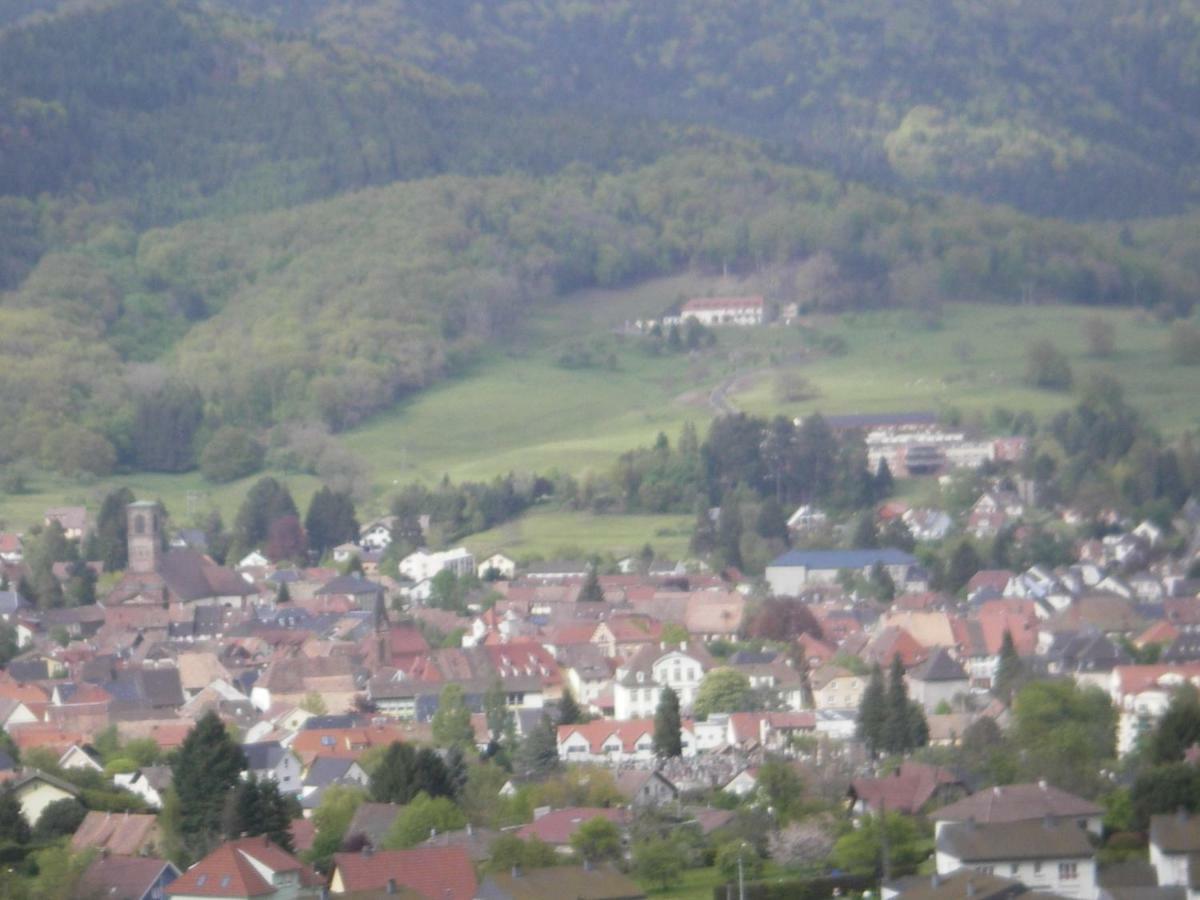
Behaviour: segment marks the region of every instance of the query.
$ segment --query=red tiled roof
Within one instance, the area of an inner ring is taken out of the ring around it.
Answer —
[[[629,821],[630,813],[624,809],[577,807],[550,811],[517,831],[518,836],[524,839],[534,836],[547,843],[555,845],[564,845],[569,843],[571,837],[583,823],[596,818],[605,818],[619,826],[623,826]]]
[[[322,880],[308,867],[263,836],[258,836],[229,841],[216,849],[167,887],[167,896],[253,897],[274,895],[276,889],[260,874],[250,859],[272,872],[299,872],[301,885],[316,887]]]
[[[638,739],[648,734],[652,736],[654,731],[654,719],[638,719],[619,721],[598,719],[587,723],[558,726],[558,743],[562,743],[574,733],[581,734],[588,742],[591,752],[597,754],[603,752],[603,744],[612,735],[617,735],[621,741],[624,752],[634,752]]]
[[[156,836],[157,817],[150,814],[113,813],[96,811],[89,811],[71,839],[70,846],[73,851],[96,849],[117,855],[132,856],[142,851]]]
[[[980,570],[968,580],[966,588],[969,594],[984,588],[989,588],[999,591],[1003,591],[1015,573],[1006,569]]]
[[[1153,688],[1172,691],[1184,681],[1200,680],[1200,663],[1184,663],[1179,664],[1127,665],[1114,667],[1113,673],[1115,684],[1115,694],[1119,696],[1134,695]]]
[[[1180,634],[1180,630],[1173,624],[1165,620],[1158,620],[1151,625],[1132,642],[1140,648],[1150,644],[1168,644],[1174,641]]]
[[[444,846],[364,853],[338,853],[334,855],[335,878],[340,875],[342,891],[348,892],[386,889],[389,881],[431,900],[471,900],[476,893],[477,883],[470,858],[463,846]]]
[[[961,780],[947,769],[913,762],[904,762],[894,773],[876,778],[853,779],[851,786],[854,795],[872,810],[877,811],[883,808],[890,812],[915,814],[931,800],[939,786],[959,784]]]
[[[726,309],[761,309],[764,305],[763,296],[755,295],[753,296],[733,297],[695,298],[689,300],[683,304],[681,312],[685,314],[692,311]]]

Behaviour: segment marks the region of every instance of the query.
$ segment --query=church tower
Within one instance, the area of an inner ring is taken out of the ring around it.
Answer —
[[[135,574],[152,574],[157,572],[159,568],[161,549],[159,530],[160,526],[160,510],[157,503],[148,501],[137,501],[127,506],[128,532],[128,571]]]

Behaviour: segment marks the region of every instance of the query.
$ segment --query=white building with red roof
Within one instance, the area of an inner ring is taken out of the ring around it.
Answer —
[[[648,761],[654,758],[653,743],[654,719],[618,721],[599,719],[586,723],[558,726],[558,751],[560,759],[569,762],[596,762],[615,763]],[[683,720],[681,724],[682,756],[693,757],[697,749],[695,729],[691,721]]]
[[[1134,665],[1116,666],[1110,674],[1110,695],[1118,712],[1117,745],[1118,755],[1123,756],[1135,750],[1141,736],[1153,730],[1159,720],[1165,713],[1177,689],[1185,684],[1200,686],[1200,663]]]
[[[682,305],[680,315],[681,321],[691,317],[706,326],[723,325],[753,326],[763,324],[765,317],[765,302],[761,295],[736,297],[692,298]]]

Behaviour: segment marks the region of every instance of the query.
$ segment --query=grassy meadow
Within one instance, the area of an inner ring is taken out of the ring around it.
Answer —
[[[583,291],[544,309],[504,346],[483,351],[465,373],[417,394],[340,438],[371,469],[372,495],[360,504],[360,519],[384,512],[394,487],[412,481],[483,479],[507,473],[560,470],[579,475],[607,470],[620,452],[650,443],[661,430],[674,439],[686,420],[703,432],[713,413],[708,399],[713,388],[723,384],[734,407],[763,415],[959,409],[969,415],[1001,406],[1045,415],[1074,402],[1072,393],[1030,389],[1023,382],[1028,345],[1048,337],[1069,355],[1077,384],[1094,372],[1111,372],[1125,385],[1130,400],[1165,434],[1200,428],[1200,401],[1195,370],[1172,365],[1164,351],[1168,329],[1141,312],[1061,306],[947,305],[935,325],[906,310],[811,318],[790,327],[721,330],[716,346],[691,353],[650,355],[641,338],[617,333],[625,322],[657,314],[686,296],[762,289],[757,283],[683,276],[653,280],[625,291]],[[473,537],[467,543],[475,550],[505,549],[522,556],[546,556],[567,548],[631,553],[648,541],[664,554],[682,551],[688,524],[670,516],[595,516],[538,509],[522,520]],[[34,472],[28,494],[0,497],[0,523],[17,529],[39,520],[46,506],[81,502],[95,509],[107,488],[127,483],[138,496],[162,499],[177,522],[215,507],[229,524],[253,478],[216,487],[197,474],[120,476],[85,485]],[[1105,360],[1088,357],[1083,323],[1098,315],[1114,325],[1116,353]],[[567,370],[557,362],[564,351],[578,344],[593,348],[605,364]],[[271,472],[286,480],[302,510],[318,484],[312,476]],[[814,396],[798,402],[785,402],[780,384],[786,374],[804,377]],[[818,333],[842,338],[846,353],[834,356],[819,348]]]

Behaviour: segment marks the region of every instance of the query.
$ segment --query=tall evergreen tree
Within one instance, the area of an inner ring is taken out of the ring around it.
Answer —
[[[423,792],[431,797],[452,797],[453,792],[446,764],[436,750],[427,747],[419,749],[414,757],[413,774],[413,797]]]
[[[311,549],[320,557],[335,546],[358,539],[359,528],[353,499],[348,492],[336,492],[324,485],[312,496],[304,522],[304,526]]]
[[[717,534],[706,502],[699,500],[695,506],[695,519],[692,533],[689,543],[689,552],[699,556],[705,556],[713,552],[717,545]]]
[[[292,817],[288,799],[283,795],[277,782],[269,778],[260,780],[252,776],[240,783],[233,793],[230,804],[231,814],[226,833],[230,837],[265,835],[274,843],[289,852],[294,852],[290,827]]]
[[[920,705],[909,701],[904,675],[904,669],[899,654],[895,654],[890,667],[885,706],[886,710],[881,742],[882,749],[889,753],[899,754],[904,753],[926,742],[928,733],[923,711]]]
[[[866,687],[862,695],[858,712],[857,729],[858,738],[863,741],[870,755],[874,757],[881,748],[884,724],[887,716],[887,700],[883,674],[877,662],[873,667]]]
[[[993,687],[993,694],[1008,703],[1023,673],[1023,664],[1015,648],[1011,632],[1005,629]]]
[[[31,835],[31,830],[28,822],[24,815],[21,804],[12,790],[6,789],[0,792],[0,842],[18,844],[25,844],[29,842]]]
[[[373,801],[386,803],[406,803],[416,794],[415,785],[415,776],[416,752],[411,745],[397,741],[389,746],[380,762],[369,778],[369,791]]]
[[[717,527],[717,550],[724,565],[741,569],[744,564],[741,554],[742,518],[740,502],[736,493],[729,491],[721,504]]]
[[[465,757],[461,748],[456,746],[450,748],[445,757],[446,780],[452,798],[457,800],[461,797],[469,779],[469,773]]]
[[[498,743],[509,731],[512,725],[513,717],[508,707],[507,694],[501,680],[498,676],[493,681],[485,695],[483,701],[485,716],[491,740]]]
[[[108,493],[102,502],[97,519],[95,533],[97,559],[105,564],[105,572],[123,571],[128,565],[127,528],[127,506],[136,499],[133,493],[128,487],[122,487]]]
[[[656,711],[653,739],[653,749],[656,756],[661,759],[682,756],[681,716],[678,695],[671,687],[665,686],[662,690]]]
[[[554,773],[560,766],[557,747],[557,731],[549,716],[544,714],[539,723],[529,731],[519,749],[516,761],[516,771],[520,774],[532,777],[541,777]]]
[[[562,696],[559,705],[559,710],[558,725],[567,725],[576,724],[580,722],[582,718],[582,712],[572,693],[569,686],[563,688]]]
[[[599,580],[597,567],[594,563],[589,568],[585,581],[580,591],[578,598],[579,602],[602,602],[604,599],[604,592]]]
[[[233,739],[215,713],[210,711],[204,715],[188,733],[172,764],[173,788],[178,798],[180,811],[179,824],[182,837],[189,850],[200,855],[207,852],[221,830],[223,814],[228,794],[240,783],[240,773],[246,768],[246,759],[240,747]]]
[[[271,524],[287,516],[298,516],[296,505],[287,487],[270,476],[258,480],[248,491],[234,522],[232,554],[235,560],[264,544],[268,537]]]

